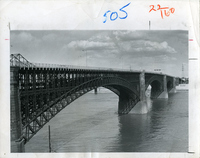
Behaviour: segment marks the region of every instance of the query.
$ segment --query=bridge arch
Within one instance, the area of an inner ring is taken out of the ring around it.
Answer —
[[[157,98],[158,96],[162,91],[162,84],[157,80],[153,80],[155,81],[152,81],[150,85],[151,85],[152,89],[151,87],[151,98]]]
[[[137,105],[145,105],[145,90],[150,84],[152,87],[152,91],[162,93],[162,97],[168,97],[167,92],[171,87],[171,81],[173,84],[173,89],[176,83],[173,77],[155,73],[146,73],[143,71],[115,70],[89,68],[85,69],[63,65],[35,64],[31,63],[19,54],[17,55],[11,55],[10,67],[11,111],[11,150],[15,152],[22,151],[25,143],[33,137],[47,122],[68,105],[72,102],[86,93],[98,87],[104,87],[109,89],[119,96],[118,111],[119,114],[126,114],[138,103]],[[152,97],[158,97],[152,94]]]
[[[148,86],[151,85],[151,98],[157,98],[163,91],[163,81],[161,76],[153,76],[147,81],[146,86],[146,90]]]
[[[119,96],[119,100],[121,98],[129,101],[122,107],[121,112],[122,113],[128,113],[134,106],[139,100],[139,91],[135,90],[131,83],[122,78],[118,77],[97,77],[76,86],[55,99],[50,101],[44,105],[39,108],[41,109],[34,110],[34,108],[30,107],[29,107],[28,111],[29,115],[25,115],[27,114],[27,108],[24,108],[26,112],[23,112],[22,117],[23,128],[24,134],[23,136],[25,140],[25,143],[31,139],[40,129],[56,115],[67,106],[75,100],[90,91],[96,88],[100,87],[104,87],[112,91]],[[22,105],[26,106],[27,105],[22,103]]]

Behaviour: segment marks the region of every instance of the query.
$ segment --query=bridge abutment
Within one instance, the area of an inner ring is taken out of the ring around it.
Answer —
[[[173,78],[173,84],[172,85],[173,87],[170,91],[170,93],[176,93],[177,92],[176,89],[176,78]]]
[[[131,113],[143,114],[148,112],[148,108],[147,99],[145,93],[146,89],[144,88],[146,87],[145,82],[145,72],[143,72],[145,71],[141,72],[139,80],[140,84],[140,100],[135,106],[132,110]]]
[[[145,72],[143,71],[140,75],[140,101],[145,101],[146,100],[145,89],[146,85],[145,84]]]
[[[97,94],[97,88],[95,88],[94,91],[95,94]]]
[[[20,102],[19,93],[18,76],[18,72],[19,68],[13,67],[11,67],[10,70],[10,104],[11,122],[11,152],[24,152],[24,143],[22,137],[22,128],[21,115]]]
[[[157,97],[160,98],[168,98],[167,84],[167,78],[165,74],[163,77],[163,92]]]

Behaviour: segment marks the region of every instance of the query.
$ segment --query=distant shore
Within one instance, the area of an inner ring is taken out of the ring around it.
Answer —
[[[180,85],[176,86],[176,90],[179,91],[188,91],[189,87],[188,88],[188,84],[178,84]]]

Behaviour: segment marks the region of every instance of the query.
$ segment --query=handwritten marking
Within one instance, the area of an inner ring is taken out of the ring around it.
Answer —
[[[8,40],[10,39],[6,39],[4,40]]]
[[[106,14],[112,11],[108,10],[104,15],[105,19],[103,22],[104,24],[107,20],[107,18]]]
[[[112,12],[109,10],[108,11],[107,10],[103,16],[105,17],[105,20],[103,22],[104,24],[107,20],[107,15],[110,11],[111,12],[110,17],[111,22],[112,21],[115,21],[118,17],[118,13],[116,12]],[[124,10],[122,10],[131,4],[129,2],[128,4],[119,9],[119,11],[123,12],[124,14],[125,12],[125,16],[121,17],[118,18],[120,19],[126,19],[128,17],[128,13]]]
[[[193,41],[193,39],[189,39],[189,41]]]
[[[112,12],[110,16],[110,20],[113,21],[117,19],[118,17],[118,13],[116,12]],[[116,17],[114,18],[112,18],[113,14],[116,14]]]
[[[163,19],[164,19],[163,15],[163,11],[164,11],[164,15],[167,17],[169,17],[172,12],[172,15],[175,11],[175,8],[163,7],[161,9],[161,5],[159,3],[157,6],[157,10],[156,10],[154,5],[152,5],[148,6],[152,9],[149,10],[149,13],[153,11],[161,10],[160,11],[162,20]]]

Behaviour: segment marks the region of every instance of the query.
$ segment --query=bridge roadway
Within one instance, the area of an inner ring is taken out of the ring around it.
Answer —
[[[145,92],[150,84],[151,86],[151,98],[168,98],[168,92],[175,92],[179,79],[175,77],[159,73],[154,73],[142,71],[115,70],[97,69],[89,68],[85,69],[77,68],[70,68],[67,66],[58,65],[48,66],[50,65],[35,64],[31,63],[19,54],[12,54],[10,61],[10,78],[11,100],[10,99],[11,107],[11,152],[24,152],[24,145],[52,118],[68,105],[72,102],[86,93],[99,87],[104,87],[112,91],[119,96],[118,109],[119,115],[128,114],[135,105],[146,106],[146,99]]]

